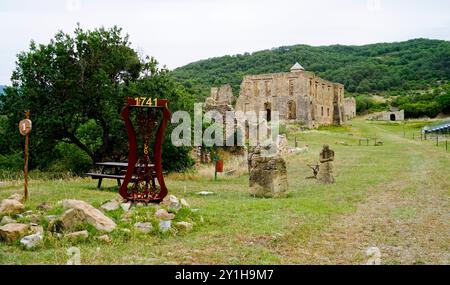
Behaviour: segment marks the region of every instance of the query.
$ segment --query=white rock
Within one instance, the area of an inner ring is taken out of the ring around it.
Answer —
[[[38,233],[30,235],[23,237],[20,241],[20,243],[27,249],[31,249],[36,247],[37,246],[43,241],[43,237],[42,233]]]
[[[159,226],[161,232],[165,232],[169,230],[170,230],[171,226],[171,220],[161,220]]]
[[[370,247],[366,250],[366,254],[368,258],[366,265],[380,265],[381,263],[381,252],[379,248],[377,247]]]
[[[112,200],[114,201],[110,201],[104,204],[100,207],[101,209],[108,212],[108,211],[112,211],[116,210],[120,208],[120,203],[118,201]]]
[[[148,233],[152,231],[153,227],[151,223],[149,222],[139,222],[135,224],[134,223],[134,227],[140,232],[144,233]]]
[[[196,194],[203,196],[213,195],[214,193],[215,192],[202,191],[200,192],[199,192]]]
[[[168,210],[172,212],[176,212],[180,210],[182,206],[180,203],[179,199],[175,196],[173,195],[169,195],[169,197]]]

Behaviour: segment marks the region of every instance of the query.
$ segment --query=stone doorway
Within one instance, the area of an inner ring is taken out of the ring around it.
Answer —
[[[289,101],[288,104],[288,119],[291,120],[295,120],[297,118],[296,113],[296,105],[294,101]]]
[[[271,120],[271,104],[267,102],[267,103],[264,104],[264,108],[267,113],[267,122],[270,122]]]
[[[396,115],[394,114],[390,114],[390,121],[396,121]]]

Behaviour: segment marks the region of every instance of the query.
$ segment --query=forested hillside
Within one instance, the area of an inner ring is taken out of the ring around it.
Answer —
[[[319,76],[329,80],[345,84],[348,93],[378,93],[384,91],[424,90],[450,79],[450,41],[416,39],[404,42],[372,44],[363,46],[347,46],[339,45],[315,47],[304,45],[287,46],[255,52],[251,54],[230,55],[198,61],[176,69],[173,72],[175,78],[198,91],[200,99],[208,94],[210,87],[228,83],[232,84],[234,95],[238,95],[240,83],[244,75],[287,71],[297,61],[303,65],[306,70],[313,71]]]

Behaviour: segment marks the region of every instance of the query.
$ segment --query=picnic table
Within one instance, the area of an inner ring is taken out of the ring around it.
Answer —
[[[91,176],[92,179],[98,179],[98,183],[97,188],[101,189],[102,179],[116,179],[119,187],[121,184],[121,180],[125,179],[125,174],[128,167],[128,162],[100,162],[94,164],[100,167],[100,173],[86,173],[86,175]],[[149,164],[149,168],[154,168],[154,164]]]

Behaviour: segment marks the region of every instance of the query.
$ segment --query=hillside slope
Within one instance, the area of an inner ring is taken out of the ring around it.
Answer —
[[[419,39],[402,42],[373,44],[362,46],[347,46],[339,45],[315,47],[304,45],[287,46],[245,54],[219,57],[198,61],[176,69],[172,72],[175,78],[198,91],[201,98],[207,95],[211,86],[229,83],[233,86],[233,92],[237,97],[239,90],[239,86],[243,76],[247,74],[255,74],[288,71],[293,64],[298,61],[307,69],[326,79],[345,84],[347,92],[370,93],[391,90],[404,90],[423,89],[443,80],[448,81],[450,77],[450,41]]]

